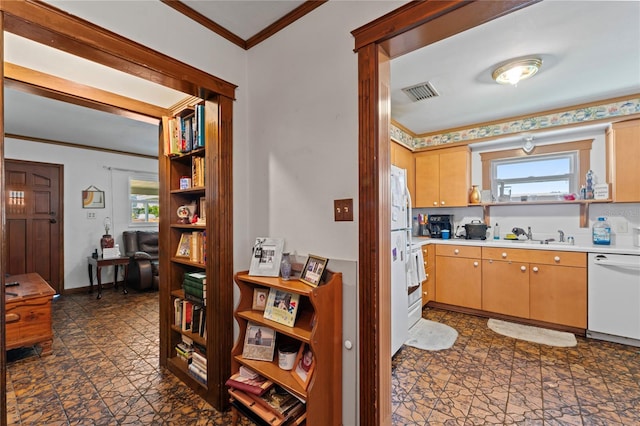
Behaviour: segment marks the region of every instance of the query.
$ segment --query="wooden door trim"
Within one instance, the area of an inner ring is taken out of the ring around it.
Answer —
[[[12,164],[30,166],[44,166],[57,169],[58,171],[58,204],[59,206],[57,215],[60,228],[59,238],[57,246],[57,249],[60,254],[58,264],[58,281],[60,294],[64,294],[64,165],[60,164],[23,160],[5,158],[3,162],[3,176],[6,170],[6,164],[10,163]],[[6,218],[2,223],[6,226]],[[2,229],[7,229],[4,225]],[[6,264],[5,267],[2,271],[6,270]],[[2,188],[5,188],[4,183]]]
[[[7,426],[6,396],[6,343],[5,339],[6,333],[5,300],[5,293],[3,290],[0,294],[0,426]],[[5,281],[6,261],[5,256],[6,252],[5,213],[5,183],[4,172],[0,172],[0,285],[4,288]],[[4,170],[4,89],[0,93],[0,162]],[[4,24],[3,13],[0,9],[0,46],[4,46]],[[4,49],[0,47],[0,59],[4,64]],[[0,70],[0,81],[4,81],[4,66]]]
[[[385,131],[388,127],[388,118],[380,115],[379,71],[378,66],[384,55],[379,55],[379,46],[391,58],[396,57],[535,3],[540,0],[511,0],[492,2],[455,0],[444,2],[430,1],[412,2],[352,32],[355,38],[355,49],[358,55],[359,111],[359,275],[360,288],[359,299],[360,390],[359,403],[360,424],[391,424],[384,416],[390,410],[391,400],[383,398],[390,393],[390,389],[379,389],[380,385],[390,388],[391,383],[379,377],[387,372],[382,370],[380,357],[383,352],[375,346],[382,344],[389,345],[382,331],[390,319],[381,313],[389,310],[389,300],[378,300],[381,286],[390,286],[390,279],[380,274],[381,266],[388,255],[389,247],[384,231],[389,227],[383,223],[390,208],[387,194],[380,186],[387,186],[390,150],[389,144],[380,144],[381,137],[389,140]]]

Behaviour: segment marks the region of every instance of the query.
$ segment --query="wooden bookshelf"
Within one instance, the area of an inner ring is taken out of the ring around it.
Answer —
[[[241,272],[235,275],[235,280],[240,292],[240,299],[234,315],[239,327],[239,335],[232,351],[231,374],[238,372],[241,365],[245,366],[278,385],[301,400],[306,401],[306,412],[294,420],[300,424],[305,418],[308,425],[342,424],[342,274],[327,271],[326,283],[314,288],[294,279],[285,281],[280,278],[249,276],[247,272]],[[295,324],[291,327],[264,318],[262,310],[253,310],[253,293],[256,288],[276,289],[301,295]],[[294,377],[291,371],[281,369],[278,364],[277,348],[282,339],[299,344],[308,344],[312,350],[316,364],[306,390]],[[272,360],[261,361],[242,357],[248,321],[274,329],[276,333],[276,347]],[[263,420],[269,422],[265,417],[271,418],[248,400],[232,393],[231,398],[233,409],[237,411],[237,405],[241,404],[244,408],[240,412],[248,410]],[[239,414],[234,411],[234,417]]]
[[[174,117],[163,117],[160,135],[160,188],[162,212],[160,219],[160,363],[179,378],[216,409],[222,411],[229,406],[229,395],[224,384],[231,368],[231,350],[233,343],[233,316],[232,213],[231,156],[232,100],[214,93],[203,91],[203,98],[193,98],[182,110],[174,111]],[[174,300],[186,298],[182,286],[185,273],[202,272],[206,274],[207,289],[206,300],[202,305],[205,313],[206,333],[203,337],[196,331],[185,330],[175,323]],[[171,119],[175,117],[188,117],[197,107],[203,112],[203,121],[198,129],[204,137],[204,146],[182,152],[172,152],[166,138],[170,137]],[[183,340],[184,335],[200,348],[206,359],[206,384],[200,380],[190,371],[188,362],[176,352],[176,345]],[[193,235],[194,231],[206,239],[201,260],[178,256],[177,249],[183,234]],[[210,218],[204,223],[181,223],[177,213],[180,206],[192,206],[191,213]],[[193,185],[187,188],[181,187],[180,180],[184,177],[190,177]],[[199,184],[194,187],[196,170],[200,175]]]

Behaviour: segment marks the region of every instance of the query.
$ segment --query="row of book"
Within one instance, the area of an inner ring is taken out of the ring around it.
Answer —
[[[206,309],[200,304],[184,299],[176,298],[174,301],[174,324],[183,331],[187,331],[198,335],[206,339]]]
[[[206,166],[205,157],[195,156],[192,159],[192,187],[203,187],[207,185],[205,185],[206,179]]]
[[[270,424],[283,424],[304,415],[306,408],[305,402],[271,381],[243,366],[241,366],[238,373],[233,374],[225,383],[230,389],[230,394],[237,400],[257,414]]]
[[[182,116],[177,116],[168,118],[163,121],[165,144],[165,153],[170,156],[184,154],[196,149],[205,147],[205,129],[204,104],[196,104],[193,112]]]

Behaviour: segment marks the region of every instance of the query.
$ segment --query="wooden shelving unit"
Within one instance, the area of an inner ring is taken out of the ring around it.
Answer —
[[[240,272],[234,277],[240,291],[240,299],[234,315],[239,327],[239,335],[232,351],[232,373],[238,372],[240,365],[245,366],[265,377],[297,397],[306,401],[306,424],[311,426],[315,425],[342,424],[342,274],[328,271],[326,283],[314,288],[298,280],[283,281],[279,278],[249,276],[247,272]],[[271,328],[276,331],[276,347],[283,335],[286,339],[309,344],[316,360],[316,366],[306,390],[294,379],[290,371],[281,369],[278,364],[277,349],[273,361],[261,361],[246,359],[242,356],[248,321]],[[301,295],[298,312],[294,326],[290,327],[264,318],[262,311],[252,309],[254,288],[276,289]],[[232,395],[232,405],[242,404],[246,410],[253,411],[250,403]],[[264,420],[264,416],[254,413]]]
[[[184,103],[181,110],[173,111],[174,116],[183,116],[192,112],[196,104],[204,105],[204,146],[185,153],[169,155],[165,142],[168,120],[164,120],[160,140],[160,188],[162,212],[160,219],[160,295],[160,363],[179,378],[215,408],[221,411],[228,407],[229,395],[224,384],[229,375],[231,360],[230,354],[233,343],[233,305],[232,182],[232,141],[231,137],[232,119],[232,99],[204,90],[202,98],[194,98]],[[206,306],[206,333],[204,337],[175,325],[174,300],[185,298],[182,286],[185,272],[205,272],[207,281]],[[185,335],[206,352],[206,384],[196,378],[189,370],[188,363],[177,354],[175,347]],[[205,260],[199,261],[177,255],[177,248],[183,234],[191,234],[195,231],[206,234]],[[193,162],[196,157],[199,165],[204,164],[204,184],[181,190],[180,179],[185,176],[192,177]],[[177,213],[178,208],[184,205],[194,205],[199,217],[206,216],[206,223],[180,223]]]

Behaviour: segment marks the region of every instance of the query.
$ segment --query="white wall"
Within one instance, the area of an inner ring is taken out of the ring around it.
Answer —
[[[87,259],[96,248],[100,251],[100,239],[104,232],[104,217],[109,216],[112,222],[110,233],[120,245],[121,252],[125,252],[122,243],[122,231],[141,228],[129,228],[128,173],[107,170],[107,167],[115,167],[153,174],[158,172],[158,164],[157,160],[62,146],[7,138],[5,142],[5,158],[63,165],[64,239],[64,289],[70,289],[88,286]],[[105,209],[82,209],[82,191],[92,185],[105,192]],[[112,268],[106,268],[102,276],[102,283],[113,281]],[[95,213],[96,219],[89,219],[86,214]]]

